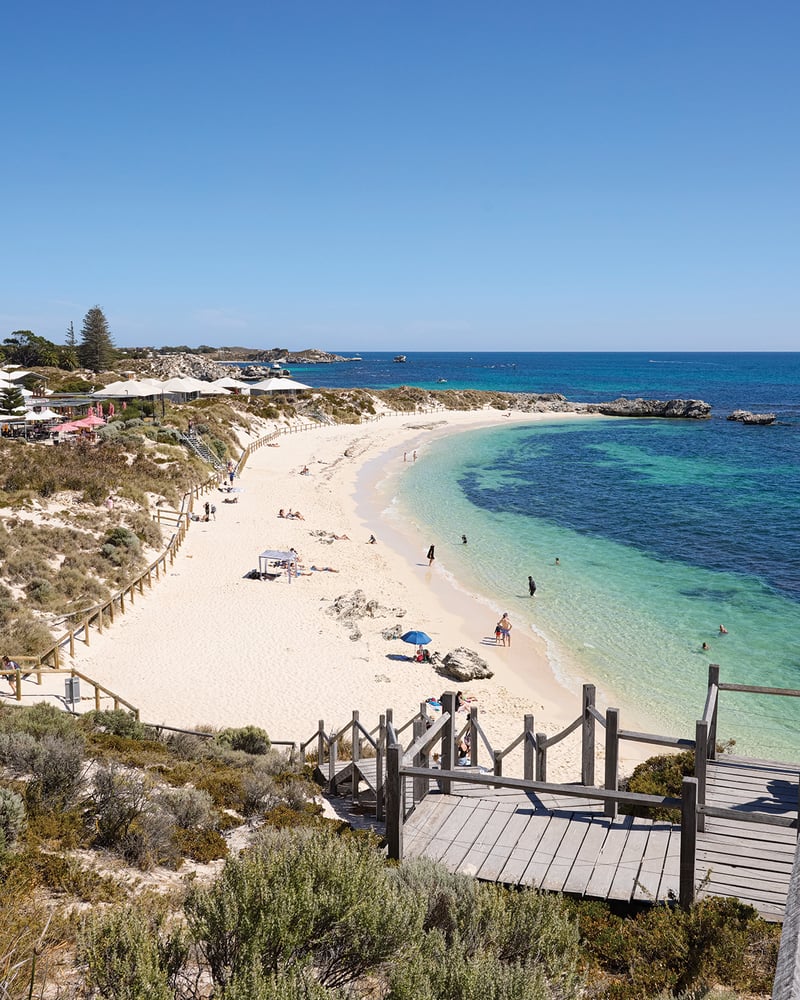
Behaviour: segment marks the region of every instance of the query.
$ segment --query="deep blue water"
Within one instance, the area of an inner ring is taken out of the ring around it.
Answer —
[[[342,354],[362,353],[363,362],[293,367],[294,376],[313,386],[379,388],[407,384],[430,388],[464,388],[561,393],[574,400],[601,401],[618,397],[699,398],[713,404],[711,421],[588,420],[504,427],[458,435],[420,449],[420,460],[404,472],[397,501],[401,513],[426,527],[437,542],[437,566],[496,604],[508,605],[517,626],[529,626],[546,636],[554,664],[573,683],[590,678],[685,735],[701,712],[708,661],[721,663],[724,681],[800,688],[800,354],[754,353],[643,354],[477,354],[431,353],[410,355],[406,364],[394,364],[391,355],[341,350]],[[796,759],[800,699],[724,697],[721,736],[734,735],[743,750]],[[734,408],[775,412],[779,421],[768,427],[746,426],[724,420]],[[525,581],[531,572],[540,587],[533,602],[527,597]],[[469,546],[459,544],[462,531],[469,535]]]

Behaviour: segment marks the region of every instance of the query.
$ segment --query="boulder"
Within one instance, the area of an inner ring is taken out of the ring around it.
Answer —
[[[462,682],[474,680],[491,678],[493,674],[486,661],[476,653],[464,647],[459,647],[445,655],[440,664],[435,663],[438,673]]]
[[[751,425],[767,425],[772,424],[775,420],[777,416],[773,413],[754,413],[741,409],[737,409],[728,415],[726,419],[729,421],[736,421]]]
[[[609,403],[594,404],[586,408],[591,411],[611,416],[638,417],[657,417],[691,419],[705,419],[710,417],[711,411],[711,405],[701,400],[691,400],[675,399],[663,401],[659,400],[648,400],[640,398],[631,401],[623,396]]]

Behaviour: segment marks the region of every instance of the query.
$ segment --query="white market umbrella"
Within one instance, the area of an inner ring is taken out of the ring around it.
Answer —
[[[49,408],[38,412],[36,411],[27,411],[25,419],[31,422],[40,421],[44,421],[56,419],[60,419],[60,415],[51,409]]]
[[[283,377],[281,378],[273,377],[261,381],[251,385],[251,390],[254,389],[260,392],[291,391],[305,390],[313,387],[298,382],[294,379]]]

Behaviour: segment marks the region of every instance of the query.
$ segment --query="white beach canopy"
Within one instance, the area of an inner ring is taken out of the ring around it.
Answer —
[[[310,389],[312,387],[290,378],[282,377],[272,377],[261,381],[251,385],[251,391],[255,390],[262,393],[281,391],[294,391]]]
[[[114,382],[99,390],[95,391],[91,395],[97,398],[137,398],[158,395],[163,391],[162,383],[149,379],[141,380],[125,380]]]
[[[226,389],[238,389],[244,394],[249,394],[251,384],[236,379],[229,376],[225,376],[215,380],[210,384]]]
[[[296,566],[298,556],[294,552],[277,550],[266,550],[259,555],[259,574],[262,576],[267,575],[270,563],[287,563]]]
[[[26,414],[25,419],[30,422],[43,421],[58,419],[61,419],[61,415],[48,408],[39,412],[30,410]]]

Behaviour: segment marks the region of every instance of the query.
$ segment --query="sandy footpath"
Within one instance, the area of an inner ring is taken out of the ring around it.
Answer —
[[[381,521],[374,480],[402,464],[404,450],[418,449],[418,461],[425,461],[425,443],[433,436],[510,421],[494,411],[429,415],[391,415],[366,425],[324,427],[279,438],[280,445],[255,451],[237,482],[237,503],[223,503],[226,493],[214,492],[207,498],[216,505],[216,520],[193,523],[181,551],[166,576],[104,635],[93,635],[91,647],[78,647],[74,665],[140,708],[143,721],[189,727],[260,724],[276,739],[309,739],[321,718],[329,731],[342,726],[357,708],[370,729],[387,707],[393,707],[396,720],[406,721],[426,698],[460,687],[477,699],[480,721],[495,747],[503,747],[521,732],[524,713],[534,713],[537,731],[555,733],[579,714],[579,699],[555,681],[542,641],[518,628],[511,648],[482,643],[493,613],[482,600],[450,587],[439,566],[427,567],[425,540],[400,536]],[[443,654],[462,645],[481,654],[495,673],[492,679],[459,685],[438,675],[430,666],[408,661],[409,646],[381,634],[396,626],[401,630],[421,627],[433,638],[430,648]],[[262,550],[296,548],[309,575],[266,581],[247,579]],[[552,780],[579,780],[577,734],[552,751],[548,776]],[[379,606],[373,614],[348,623],[330,613],[334,600],[358,590]],[[513,414],[512,421],[571,419],[573,414]],[[303,519],[278,518],[279,509],[301,511]],[[338,572],[310,571],[311,566],[335,568]],[[371,532],[379,538],[377,544],[367,543]]]

